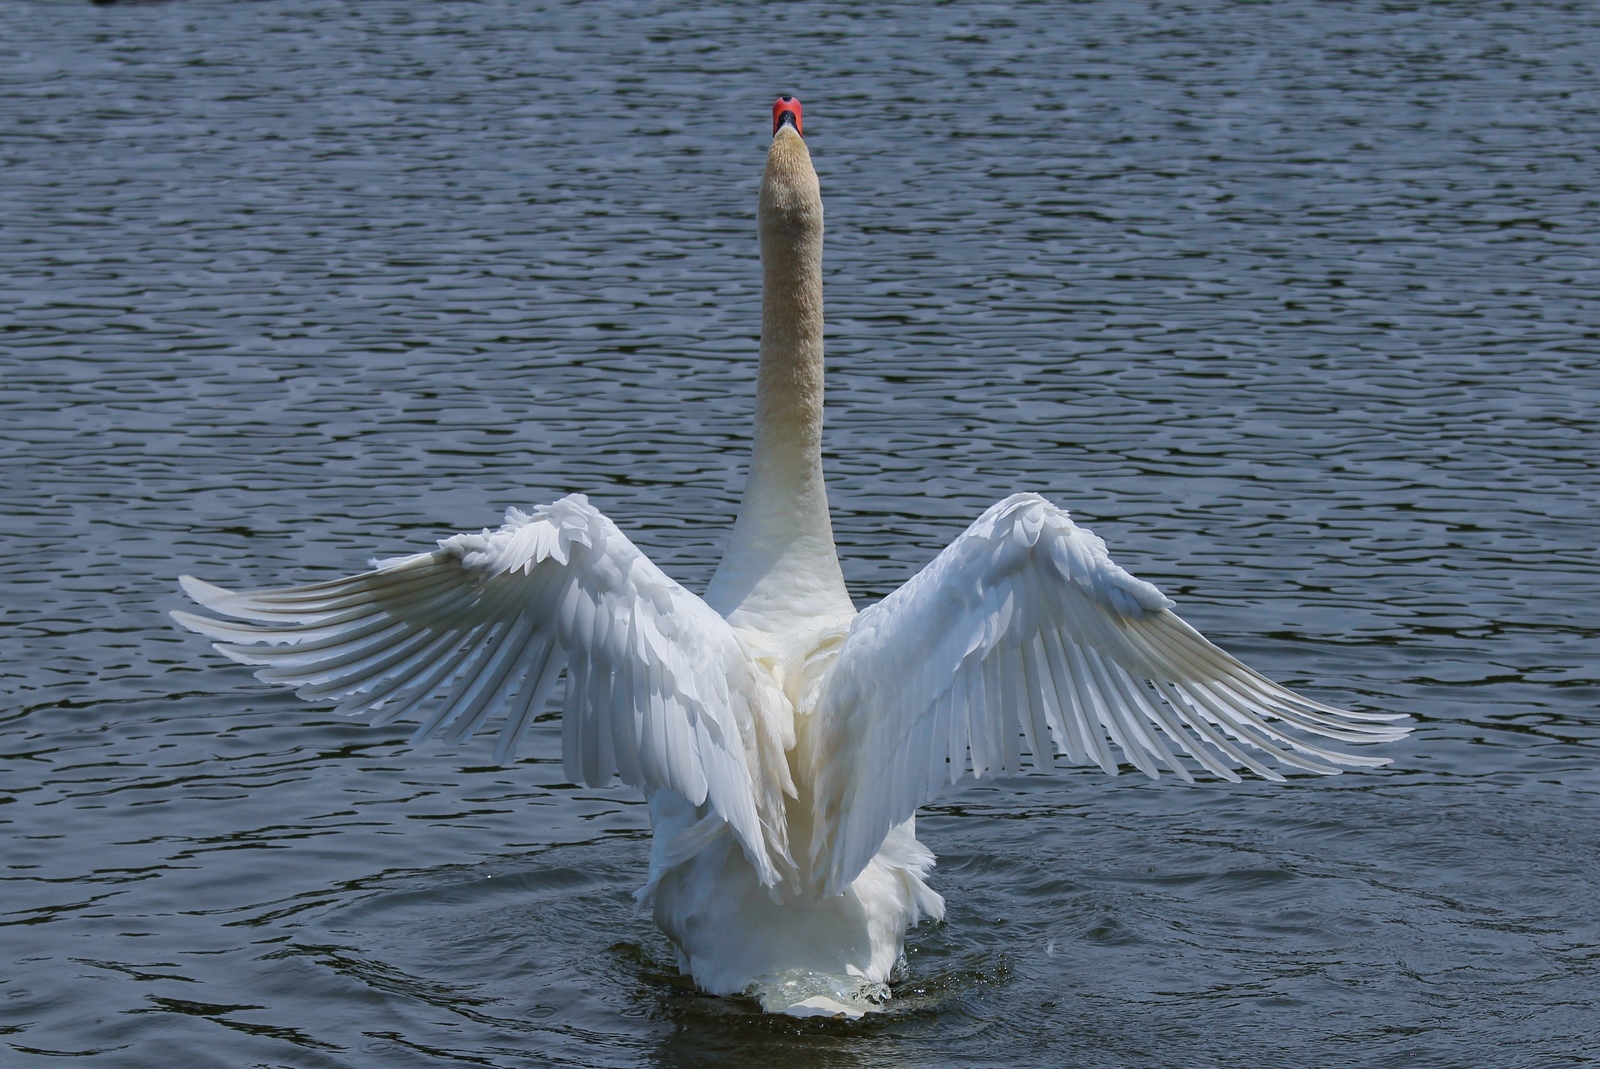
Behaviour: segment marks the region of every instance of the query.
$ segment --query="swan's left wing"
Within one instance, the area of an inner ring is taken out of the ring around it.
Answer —
[[[1218,776],[1237,781],[1236,765],[1275,781],[1283,778],[1259,758],[1330,775],[1341,766],[1379,766],[1388,760],[1329,750],[1305,741],[1303,733],[1354,742],[1394,740],[1407,734],[1402,716],[1348,712],[1301,696],[1259,675],[1208,641],[1172,612],[1167,597],[1111,562],[1102,541],[1037,494],[1018,494],[995,505],[910,581],[853,620],[819,705],[813,771],[816,783],[811,862],[832,893],[847,887],[876,853],[886,834],[970,767],[975,775],[1019,771],[1024,741],[1037,766],[1049,766],[1055,753],[1117,773],[1112,746],[1153,779],[1162,765],[1188,781],[1185,757]]]
[[[419,713],[423,721],[412,741],[438,733],[455,742],[503,712],[496,759],[506,759],[565,671],[567,682],[562,730],[566,776],[599,787],[617,773],[632,786],[676,791],[696,806],[705,803],[732,828],[765,884],[776,883],[789,861],[782,795],[794,791],[784,752],[793,742],[792,714],[786,701],[724,619],[665,574],[579,494],[526,513],[511,509],[502,528],[447,538],[432,552],[380,562],[366,574],[303,586],[235,593],[183,576],[183,587],[198,603],[229,620],[175,611],[177,622],[218,640],[215,648],[237,661],[265,667],[256,674],[264,681],[294,685],[304,699],[339,699],[342,713],[373,712],[378,723]]]

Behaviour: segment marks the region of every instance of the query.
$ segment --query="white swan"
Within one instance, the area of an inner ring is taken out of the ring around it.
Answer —
[[[501,528],[444,539],[435,551],[381,562],[364,575],[303,586],[236,594],[186,576],[182,586],[198,603],[228,619],[172,614],[269,682],[293,684],[307,700],[338,699],[341,712],[373,711],[376,723],[421,713],[416,740],[437,733],[454,742],[502,714],[496,757],[504,761],[565,670],[563,750],[567,778],[600,787],[617,773],[648,796],[654,834],[647,885],[640,893],[696,983],[710,994],[755,993],[769,1011],[859,1014],[879,1004],[910,925],[943,915],[943,901],[925,882],[935,859],[914,836],[915,810],[960,777],[1018,771],[1025,751],[1043,768],[1058,754],[1117,773],[1117,752],[1153,779],[1161,765],[1189,781],[1187,762],[1235,782],[1238,767],[1280,781],[1265,759],[1321,773],[1388,762],[1313,746],[1305,734],[1353,742],[1394,740],[1407,734],[1399,716],[1345,712],[1295,694],[1247,668],[1183,623],[1161,592],[1113,564],[1102,541],[1037,494],[1017,494],[993,506],[902,588],[858,615],[836,561],[821,464],[823,351],[822,206],[795,99],[777,101],[759,209],[764,295],[754,450],[741,508],[726,554],[702,599],[671,580],[581,495],[508,516]]]

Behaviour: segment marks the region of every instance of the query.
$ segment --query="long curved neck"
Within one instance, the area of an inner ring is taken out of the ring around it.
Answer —
[[[817,180],[803,141],[786,125],[775,135],[762,186],[760,208],[763,307],[753,455],[739,515],[728,548],[706,594],[707,603],[737,626],[770,634],[827,625],[853,614],[834,546],[821,461],[823,394],[822,207]]]

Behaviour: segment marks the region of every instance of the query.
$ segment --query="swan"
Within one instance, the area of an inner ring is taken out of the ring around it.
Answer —
[[[1192,783],[1195,768],[1237,783],[1240,769],[1280,782],[1275,765],[1325,774],[1389,762],[1315,745],[1307,735],[1354,743],[1398,740],[1409,732],[1403,715],[1343,711],[1294,693],[1249,669],[1185,624],[1163,593],[1114,564],[1103,542],[1038,493],[1016,493],[988,509],[914,577],[877,604],[858,612],[847,594],[833,540],[821,461],[823,414],[822,204],[796,98],[778,98],[758,208],[764,294],[752,457],[726,553],[702,597],[671,580],[581,494],[506,515],[502,527],[442,539],[435,550],[376,562],[365,574],[304,585],[236,593],[184,575],[182,589],[211,615],[171,614],[233,660],[261,667],[256,676],[382,723],[419,714],[414,743],[436,734],[454,743],[501,716],[494,757],[505,762],[564,674],[562,746],[566,779],[599,788],[617,776],[646,794],[653,832],[647,880],[638,896],[676,949],[680,967],[707,994],[752,994],[768,1012],[856,1016],[883,1007],[908,928],[943,915],[944,901],[928,884],[935,856],[915,838],[915,810],[970,771],[975,778],[1053,766],[1059,757],[1116,775],[1120,757],[1154,780],[1163,768]]]

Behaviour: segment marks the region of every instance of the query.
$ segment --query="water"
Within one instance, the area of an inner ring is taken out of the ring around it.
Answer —
[[[9,1065],[979,1066],[1593,1064],[1600,1034],[1600,714],[1596,710],[1600,358],[1600,22],[1587,4],[628,5],[349,3],[86,5],[0,0],[0,492],[0,868],[0,1060]],[[488,741],[427,751],[263,687],[166,621],[180,571],[243,586],[330,576],[582,489],[688,586],[708,580],[736,501],[747,438],[759,300],[753,213],[773,94],[799,93],[828,208],[829,474],[846,573],[859,602],[881,598],[996,498],[1041,489],[1108,540],[1120,562],[1178,599],[1185,617],[1256,667],[1326,700],[1413,713],[1419,728],[1380,774],[1193,788],[1083,770],[966,787],[923,813],[949,923],[914,933],[894,1013],[856,1025],[767,1019],[742,1002],[699,997],[675,976],[670,949],[628,899],[645,872],[646,818],[633,792],[564,786],[549,719],[514,767],[491,767]]]

